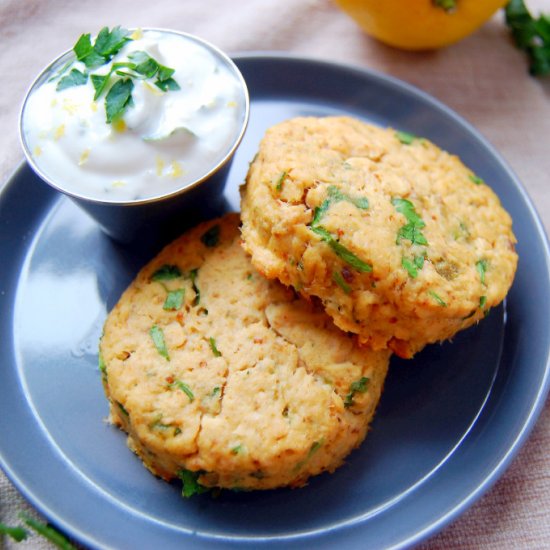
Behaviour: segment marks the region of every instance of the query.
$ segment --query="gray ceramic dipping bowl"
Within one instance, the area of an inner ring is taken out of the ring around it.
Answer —
[[[69,50],[58,57],[41,72],[27,92],[20,112],[19,125],[20,138],[25,156],[30,166],[41,179],[55,189],[66,195],[93,218],[104,232],[118,242],[131,244],[136,243],[161,244],[174,237],[191,225],[223,210],[223,191],[234,154],[242,139],[248,123],[249,111],[249,96],[246,84],[239,70],[230,58],[216,47],[204,40],[186,33],[171,30],[151,28],[142,30],[174,34],[183,37],[209,52],[218,62],[229,70],[239,84],[239,127],[235,133],[230,147],[223,152],[197,177],[166,193],[149,198],[130,200],[111,200],[81,193],[72,188],[68,183],[52,177],[44,168],[31,150],[25,131],[25,110],[31,94],[71,60],[76,59],[73,50]]]

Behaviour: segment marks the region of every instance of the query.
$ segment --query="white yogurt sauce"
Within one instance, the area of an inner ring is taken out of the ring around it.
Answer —
[[[133,106],[128,107],[121,120],[111,124],[106,123],[105,93],[94,102],[94,89],[89,77],[86,84],[56,91],[58,80],[46,81],[30,93],[24,106],[22,123],[23,137],[37,167],[55,185],[65,191],[93,199],[120,202],[152,198],[176,191],[204,175],[225,157],[240,134],[246,115],[246,91],[241,80],[223,59],[199,43],[182,35],[159,31],[137,31],[110,63],[92,71],[96,74],[107,74],[112,63],[128,61],[128,55],[135,51],[144,51],[164,66],[175,69],[173,76],[181,90],[163,92],[150,80],[134,80]],[[85,72],[84,63],[76,62],[72,67]]]

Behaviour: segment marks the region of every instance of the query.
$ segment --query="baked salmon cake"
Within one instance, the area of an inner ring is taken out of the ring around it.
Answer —
[[[390,348],[401,357],[410,357],[429,343],[447,339],[483,318],[490,309],[501,302],[512,284],[517,264],[511,218],[503,208],[494,192],[456,157],[442,150],[427,140],[402,132],[380,128],[348,117],[294,118],[268,130],[250,167],[246,183],[241,190],[244,247],[252,256],[252,263],[262,274],[292,286],[306,296],[318,296],[338,327],[360,335],[360,340],[376,349]]]
[[[154,260],[144,267],[108,316],[100,344],[100,362],[105,390],[110,402],[110,420],[128,433],[128,444],[152,472],[166,481],[179,476],[184,482],[184,495],[205,487],[260,489],[303,485],[310,476],[337,468],[352,449],[363,440],[379,399],[389,361],[389,351],[376,352],[358,346],[356,336],[338,330],[320,306],[310,303],[276,281],[267,281],[253,268],[241,245],[237,213],[198,226],[165,248]]]

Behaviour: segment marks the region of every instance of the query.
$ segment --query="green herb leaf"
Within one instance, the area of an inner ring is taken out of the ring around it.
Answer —
[[[94,88],[95,92],[94,97],[95,102],[102,94],[106,87],[110,77],[110,73],[106,75],[97,75],[93,74],[90,76],[92,84]]]
[[[480,185],[485,183],[483,179],[478,176],[474,174],[471,174],[468,176],[471,181],[477,185]]]
[[[441,8],[447,12],[451,12],[455,10],[456,8],[456,0],[433,0],[433,4],[437,7]]]
[[[168,291],[167,296],[163,305],[163,309],[168,311],[172,311],[179,310],[182,306],[184,301],[185,293],[185,288],[179,288],[181,289],[172,290]]]
[[[44,524],[22,513],[19,515],[26,525],[51,542],[56,546],[62,550],[76,550],[76,547],[69,542],[68,539],[52,526]]]
[[[110,30],[106,27],[102,28],[97,36],[94,45],[94,51],[101,56],[108,60],[120,50],[127,42],[133,40],[129,38],[130,32],[126,29],[118,26]]]
[[[529,70],[532,75],[539,76],[550,74],[550,16],[547,14],[541,14],[538,19],[535,19],[528,10],[523,0],[511,0],[506,7],[506,22],[511,31],[513,37],[517,47],[523,50],[527,53],[530,64]]]
[[[209,340],[210,346],[213,353],[215,357],[221,357],[222,355],[220,351],[217,348],[215,339],[212,337],[210,337]]]
[[[158,88],[165,92],[170,91],[176,91],[180,90],[180,87],[176,80],[172,78],[170,78],[165,80],[161,80],[157,79],[154,83]]]
[[[196,494],[201,494],[206,492],[210,489],[197,482],[202,472],[195,472],[185,469],[181,469],[176,473],[182,482],[182,496],[188,498]]]
[[[110,123],[122,116],[126,110],[132,103],[132,96],[131,96],[134,85],[130,78],[125,78],[115,82],[108,92],[105,100],[106,114],[106,119],[107,123]]]
[[[211,397],[214,397],[221,392],[221,388],[218,386],[215,386],[210,394]]]
[[[162,82],[166,81],[171,80],[171,79],[175,71],[175,69],[169,68],[160,64],[159,63],[158,80]]]
[[[413,143],[415,139],[418,139],[417,136],[411,133],[403,131],[396,131],[395,135],[396,137],[402,144],[409,145]]]
[[[365,197],[352,197],[342,192],[335,186],[331,185],[328,189],[328,197],[322,202],[320,206],[314,209],[314,216],[310,225],[314,227],[319,225],[323,216],[324,216],[331,205],[337,202],[344,201],[350,202],[360,209],[369,209],[369,200]]]
[[[189,277],[191,281],[193,290],[195,291],[195,297],[193,303],[194,306],[199,305],[201,296],[200,290],[196,282],[198,275],[198,268],[194,269],[189,272]]]
[[[418,271],[422,269],[424,264],[425,259],[423,255],[418,255],[411,260],[405,257],[402,257],[402,267],[407,270],[412,279],[418,277]]]
[[[354,397],[356,393],[363,393],[367,392],[370,380],[368,377],[361,377],[360,379],[355,381],[350,385],[349,392],[346,396],[344,402],[344,407],[348,408],[354,405]]]
[[[77,60],[83,62],[88,69],[97,68],[109,61],[97,53],[92,46],[90,34],[88,33],[80,36],[73,48],[76,56]]]
[[[150,330],[149,333],[158,352],[162,356],[168,361],[170,360],[169,354],[166,345],[163,330],[157,325],[153,325]]]
[[[428,246],[428,241],[422,233],[421,229],[425,227],[425,223],[416,211],[412,202],[406,199],[394,197],[391,201],[396,210],[403,215],[404,215],[408,222],[398,230],[396,244],[400,244],[403,239],[408,240],[413,244],[423,245]]]
[[[232,448],[231,449],[231,453],[235,455],[236,455],[244,451],[244,446],[241,444],[240,444]]]
[[[107,381],[107,366],[105,362],[101,353],[101,351],[98,356],[98,367],[104,381]]]
[[[488,265],[488,264],[487,260],[483,259],[476,262],[476,269],[479,273],[480,279],[482,285],[486,286],[486,273]]]
[[[216,224],[208,229],[200,238],[201,242],[207,247],[211,248],[217,246],[219,242],[220,232],[220,225]]]
[[[487,300],[487,296],[484,295],[480,297],[479,306],[480,309],[484,309],[486,305]]]
[[[447,307],[447,305],[445,302],[435,291],[429,290],[428,293],[441,307]]]
[[[310,226],[311,231],[321,236],[322,240],[330,246],[337,256],[339,256],[342,260],[350,265],[359,272],[372,272],[372,266],[359,258],[349,250],[338,242],[323,226],[315,226],[317,227]]]
[[[324,437],[319,441],[313,442],[311,446],[305,459],[297,463],[294,468],[294,472],[298,472],[315,454],[322,446],[324,443]]]
[[[87,73],[83,73],[76,69],[72,69],[69,74],[61,78],[58,83],[56,87],[56,91],[58,92],[71,87],[80,86],[86,84],[88,77]]]
[[[333,281],[347,294],[350,294],[352,289],[351,289],[350,285],[346,282],[341,273],[337,271],[334,271],[332,277]]]
[[[280,175],[277,181],[275,188],[277,191],[281,191],[283,183],[287,176],[288,175],[286,171],[283,171]]]
[[[27,531],[21,527],[17,526],[18,527],[11,527],[4,524],[0,523],[0,534],[7,535],[17,542],[20,542],[26,539],[28,535]]]
[[[162,266],[152,274],[151,279],[153,281],[157,281],[170,280],[178,278],[182,276],[182,272],[177,265],[172,265],[166,264]]]
[[[148,78],[154,77],[157,73],[159,69],[159,63],[151,57],[144,51],[135,51],[128,55],[128,58],[134,62],[132,68],[135,72]]]
[[[195,398],[193,393],[189,386],[181,380],[177,380],[168,386],[172,389],[177,388],[184,392],[188,397],[191,403],[192,402],[193,402]]]
[[[125,407],[120,402],[116,401],[116,403],[119,408],[124,415],[124,416],[129,417],[129,413]]]

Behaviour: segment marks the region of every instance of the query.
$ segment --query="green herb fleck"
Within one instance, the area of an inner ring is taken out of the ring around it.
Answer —
[[[349,392],[346,396],[344,402],[344,407],[348,408],[354,405],[354,397],[356,393],[365,393],[368,389],[369,384],[370,380],[368,377],[361,377],[360,379],[355,381],[350,385]]]
[[[402,256],[402,267],[407,270],[411,278],[416,278],[418,275],[418,271],[422,269],[424,264],[425,259],[423,255],[416,255],[412,260],[408,258]]]
[[[129,413],[124,406],[120,402],[116,401],[116,403],[119,408],[124,415],[124,416],[129,417]]]
[[[480,309],[484,309],[486,305],[487,300],[487,296],[484,295],[480,297],[479,306]]]
[[[335,239],[330,232],[328,232],[323,226],[310,226],[311,230],[322,238],[322,240],[328,244],[332,249],[342,260],[350,265],[358,271],[367,273],[372,271],[372,266],[359,258]]]
[[[96,38],[94,46],[94,50],[100,55],[107,59],[109,59],[117,53],[127,42],[132,39],[128,37],[130,33],[127,29],[117,26],[110,30],[106,27],[102,28]]]
[[[476,262],[476,269],[479,273],[480,279],[482,285],[486,286],[486,273],[488,265],[488,264],[487,260],[483,259]]]
[[[72,87],[79,86],[86,84],[88,77],[87,73],[83,73],[78,70],[73,68],[68,75],[65,76],[60,79],[56,87],[56,91],[61,91],[68,88]]]
[[[167,296],[163,305],[163,309],[169,311],[173,311],[178,310],[182,307],[185,295],[185,288],[179,288],[181,289],[172,290],[168,291]]]
[[[162,266],[152,274],[151,279],[153,281],[171,280],[182,276],[182,271],[177,267],[179,266],[166,264]]]
[[[332,277],[333,281],[347,294],[349,294],[352,290],[350,286],[344,279],[341,273],[337,271],[334,271]]]
[[[208,229],[200,238],[201,242],[207,247],[211,248],[215,247],[219,243],[220,231],[220,226],[221,225],[217,224]]]
[[[288,174],[286,171],[283,171],[280,175],[277,181],[275,188],[277,191],[281,191],[282,190],[282,186],[283,184],[285,179],[287,178]]]
[[[196,494],[201,494],[206,492],[210,489],[197,482],[202,472],[196,472],[184,469],[182,469],[177,472],[177,476],[179,477],[182,482],[182,497],[188,498]]]
[[[169,385],[170,390],[171,389],[175,388],[179,389],[185,393],[191,402],[193,402],[195,398],[193,393],[189,386],[185,383],[182,381],[178,379]]]
[[[198,275],[198,268],[194,269],[189,272],[189,277],[191,281],[193,290],[195,291],[195,297],[193,303],[194,306],[199,305],[201,296],[200,290],[196,282]]]
[[[239,454],[243,452],[244,452],[245,447],[241,444],[240,444],[232,448],[231,449],[231,453],[235,455]]]
[[[413,143],[415,139],[418,139],[417,136],[411,133],[403,131],[396,131],[395,134],[396,137],[402,144],[409,145]]]
[[[209,338],[209,343],[212,351],[215,357],[221,357],[222,354],[221,353],[217,348],[215,339],[212,337]]]
[[[247,280],[252,280],[253,278],[253,276],[250,272],[247,276]]]
[[[162,356],[168,361],[170,360],[169,354],[166,345],[164,335],[162,328],[155,324],[150,329],[149,333],[158,352]]]
[[[56,546],[62,550],[76,550],[76,547],[70,543],[64,535],[63,535],[56,529],[50,525],[44,524],[22,513],[19,515],[26,525],[51,542]]]
[[[505,10],[506,18],[506,22],[511,31],[517,47],[527,53],[530,64],[529,70],[532,76],[541,76],[550,74],[550,14],[541,14],[538,18],[534,18],[527,8],[523,0],[511,0],[507,5]]]
[[[369,200],[365,197],[352,197],[342,192],[335,186],[333,185],[328,187],[328,197],[322,202],[320,206],[314,209],[314,216],[311,223],[311,227],[315,227],[320,225],[321,220],[332,204],[342,201],[347,201],[354,205],[360,209],[369,209]]]
[[[324,443],[324,437],[319,441],[313,442],[311,446],[305,459],[298,462],[294,468],[294,473],[300,470],[313,456],[322,446]]]
[[[126,110],[132,103],[132,92],[134,85],[130,77],[116,81],[108,92],[105,100],[106,114],[106,122],[110,123],[122,116]]]
[[[468,177],[473,183],[477,185],[484,184],[484,180],[478,176],[474,174],[470,174]]]
[[[428,245],[428,241],[420,230],[425,227],[425,223],[416,211],[412,202],[406,199],[395,197],[391,201],[396,210],[407,218],[408,223],[399,229],[397,237],[396,244],[400,244],[403,239],[408,240],[413,244],[424,245]]]
[[[101,373],[102,379],[107,382],[107,366],[101,353],[101,351],[98,356],[98,366],[99,370]]]
[[[221,392],[221,388],[218,386],[215,386],[210,394],[211,397],[215,397],[216,396]]]
[[[0,534],[7,535],[17,542],[20,542],[26,539],[28,535],[28,532],[20,526],[15,527],[11,527],[4,524],[0,523]]]
[[[438,304],[439,305],[443,307],[447,307],[447,305],[443,299],[435,292],[433,290],[429,290],[428,293]]]

